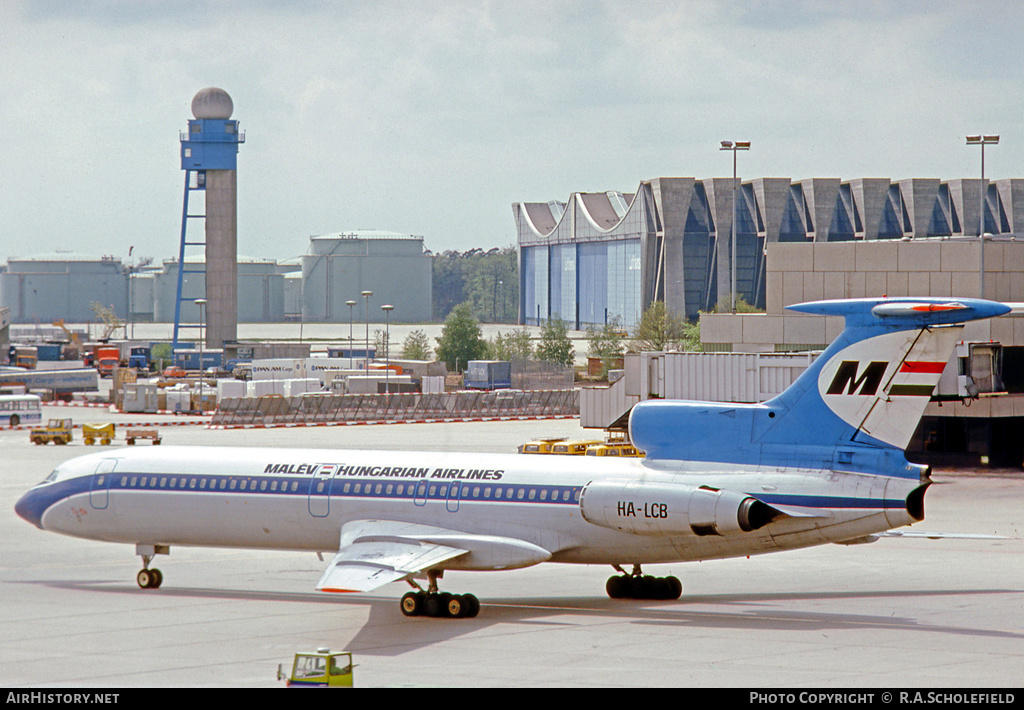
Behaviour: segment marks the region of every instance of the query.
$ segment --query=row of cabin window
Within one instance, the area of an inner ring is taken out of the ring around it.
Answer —
[[[121,486],[129,488],[154,488],[158,487],[182,490],[186,488],[192,490],[245,490],[256,491],[258,486],[260,491],[283,492],[288,492],[289,487],[287,481],[280,482],[280,488],[278,480],[254,479],[243,480],[222,478],[218,480],[214,479],[187,477],[147,476],[126,476],[121,477]],[[299,485],[299,481],[291,481],[290,492],[297,492]]]
[[[493,486],[493,499],[518,500],[535,500],[557,502],[561,492],[561,500],[567,502],[572,495],[574,501],[578,501],[579,493],[577,489],[573,497],[573,489],[522,488]],[[417,485],[427,485],[422,484],[365,483],[365,490],[362,483],[345,482],[342,489],[342,495],[362,493],[380,495],[413,495]],[[492,486],[463,485],[458,495],[461,500],[482,499],[487,500],[492,498]],[[431,484],[425,492],[422,487],[417,495],[430,497],[448,497],[448,484]],[[322,481],[319,490],[324,490]],[[409,490],[404,490],[407,484]]]
[[[277,480],[255,479],[242,480],[221,478],[218,484],[216,479],[188,477],[146,476],[131,476],[123,475],[120,486],[130,488],[162,488],[200,490],[255,490],[275,492],[288,492],[288,481],[283,481],[279,489]],[[536,488],[522,488],[494,486],[493,499],[518,500],[534,500],[558,502],[560,492],[562,502],[568,502],[571,495],[574,502],[579,500],[579,490]],[[369,483],[365,484],[346,482],[343,487],[342,494],[357,494],[413,495],[417,484]],[[474,486],[464,485],[460,492],[461,499],[492,499],[492,486]],[[431,484],[426,492],[427,496],[433,498],[439,493],[442,497],[447,497],[448,485]],[[291,481],[290,492],[298,491],[299,481]],[[324,482],[320,481],[318,490],[323,492]]]

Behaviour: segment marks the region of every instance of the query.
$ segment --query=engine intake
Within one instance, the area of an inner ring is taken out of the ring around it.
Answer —
[[[746,494],[711,487],[669,483],[626,480],[601,480],[588,483],[581,492],[580,511],[585,520],[599,526],[634,534],[655,536],[689,534],[701,536],[751,532],[763,527],[781,515],[781,512]]]

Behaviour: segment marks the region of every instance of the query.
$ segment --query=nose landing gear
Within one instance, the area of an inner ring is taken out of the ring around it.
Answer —
[[[136,579],[139,586],[144,589],[153,589],[158,588],[162,584],[163,576],[161,571],[155,568],[151,569],[145,566],[137,575]],[[146,563],[148,566],[148,559]]]
[[[169,554],[169,547],[164,545],[144,545],[140,544],[136,546],[136,553],[142,558],[143,564],[143,568],[137,575],[136,580],[140,588],[147,589],[152,589],[159,588],[163,580],[162,572],[157,568],[150,569],[149,565],[153,557],[158,554]]]

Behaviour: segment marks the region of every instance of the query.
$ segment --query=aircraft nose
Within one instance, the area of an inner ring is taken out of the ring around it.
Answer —
[[[32,489],[25,494],[15,503],[15,511],[18,516],[34,525],[40,529],[44,529],[41,523],[41,517],[45,508],[42,504],[42,498],[36,490]]]

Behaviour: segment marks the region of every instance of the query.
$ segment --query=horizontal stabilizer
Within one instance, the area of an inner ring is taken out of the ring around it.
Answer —
[[[926,531],[897,530],[884,531],[876,535],[880,537],[886,537],[928,539],[999,540],[1012,539],[1004,536],[985,534],[959,533],[930,532]]]

